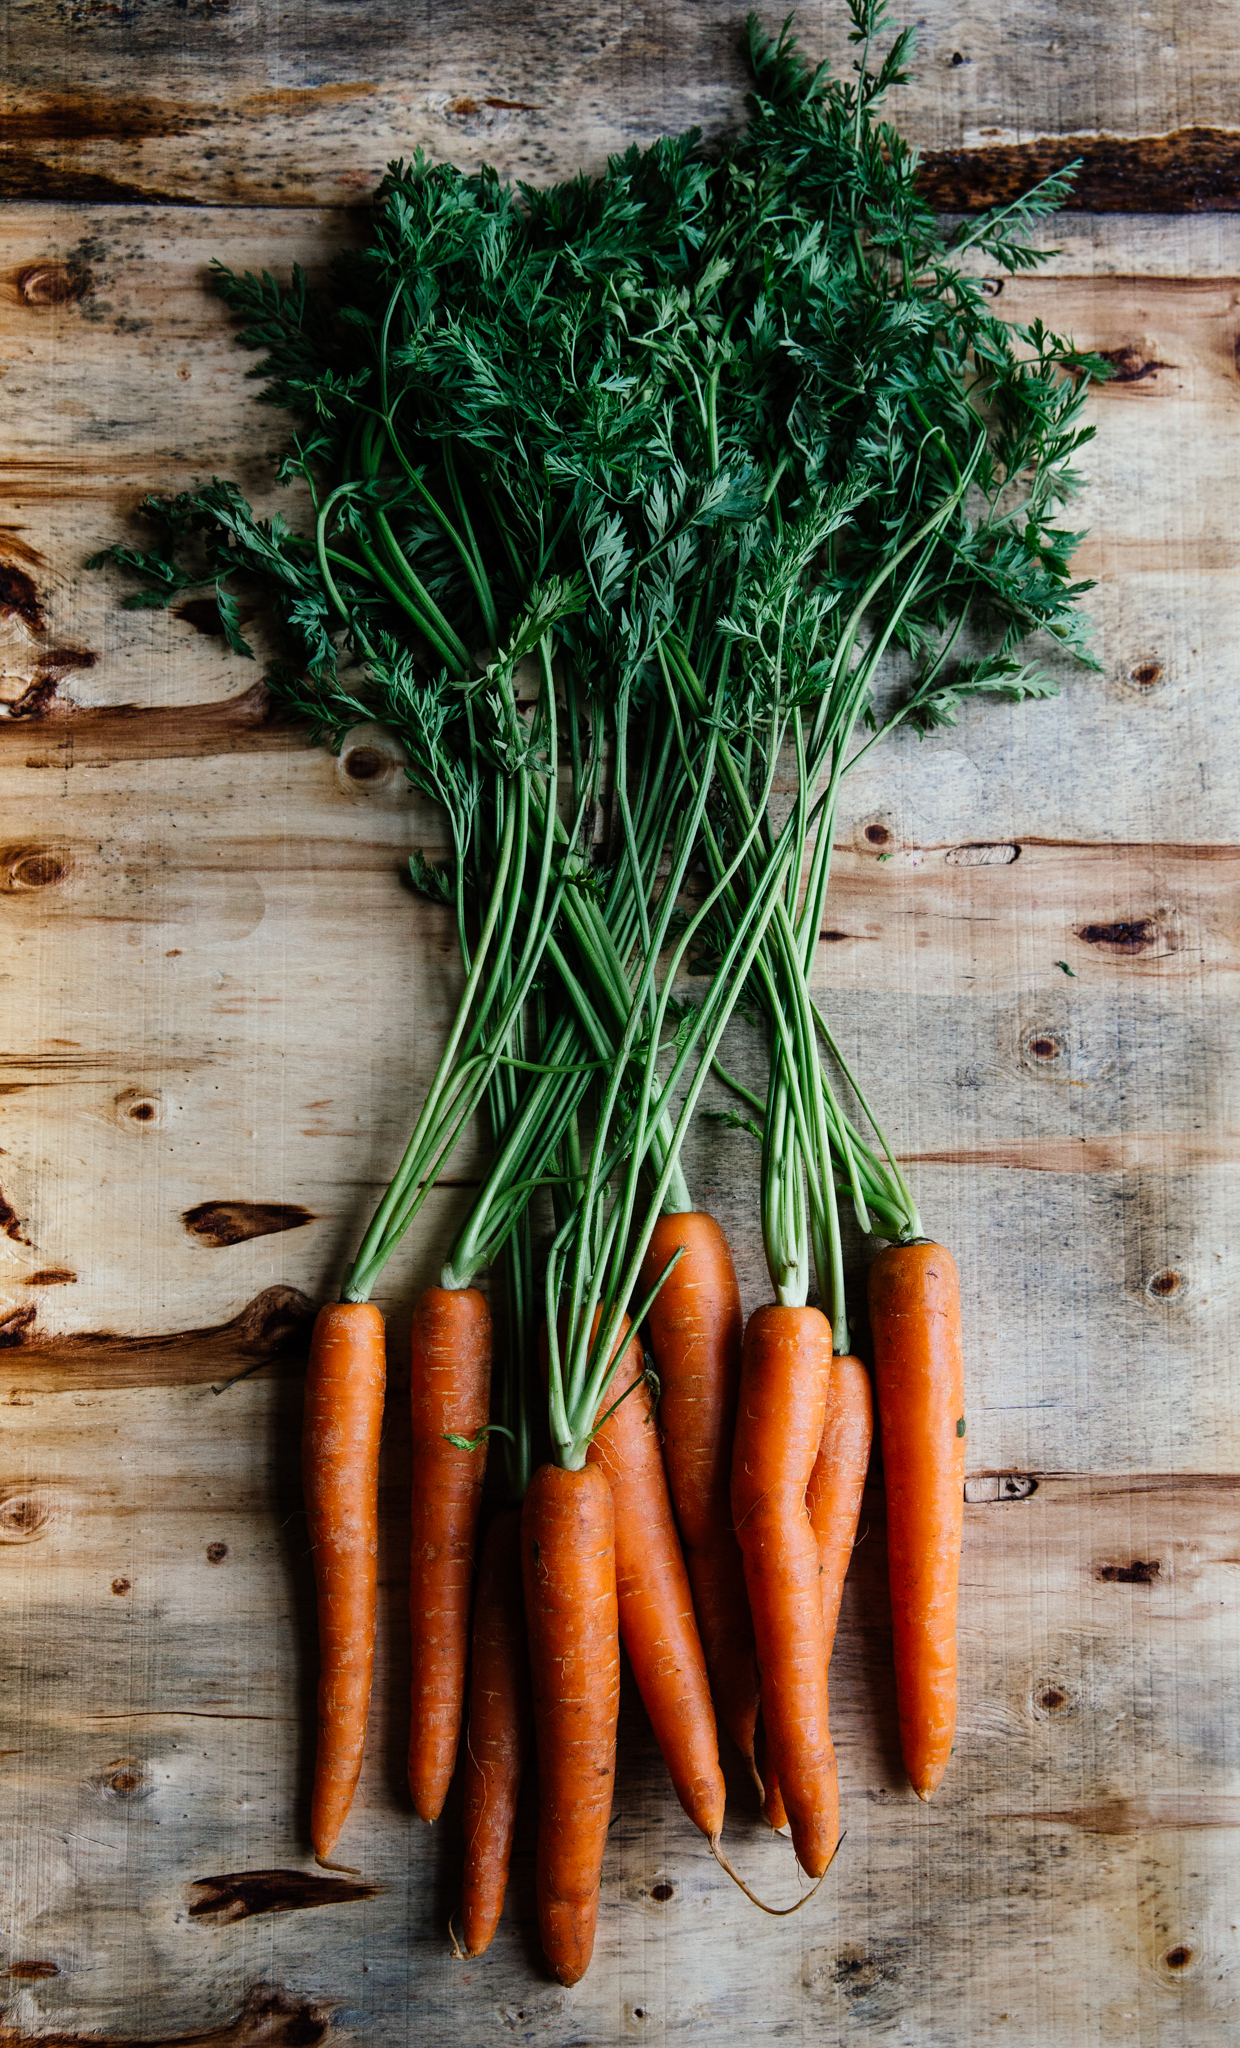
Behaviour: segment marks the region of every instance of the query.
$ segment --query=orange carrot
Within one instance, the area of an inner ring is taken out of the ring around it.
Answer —
[[[644,1358],[640,1339],[633,1337],[603,1399],[603,1412],[620,1402],[595,1435],[586,1456],[605,1471],[613,1494],[619,1628],[637,1686],[684,1811],[713,1843],[723,1826],[725,1787],[718,1756],[717,1731],[706,1666],[695,1618],[689,1581],[676,1530],[649,1389],[644,1382]]]
[[[755,1771],[762,1795],[761,1811],[773,1829],[781,1830],[787,1826],[787,1815],[774,1766],[770,1756],[760,1710],[755,1731]]]
[[[546,1464],[533,1475],[522,1509],[521,1548],[540,1786],[540,1807],[536,1883],[541,1936],[546,1960],[559,1982],[572,1985],[584,1975],[592,1955],[598,1911],[602,1864],[611,1812],[619,1689],[619,1652],[613,1504],[610,1487],[597,1465],[574,1471]]]
[[[824,1629],[828,1667],[835,1635],[845,1577],[851,1560],[868,1467],[873,1431],[872,1397],[869,1377],[859,1358],[843,1354],[833,1359],[825,1424],[819,1450],[807,1491],[806,1505],[817,1544],[820,1569]]]
[[[530,1738],[531,1710],[523,1598],[519,1509],[506,1509],[493,1518],[482,1549],[474,1616],[464,1791],[465,1857],[462,1922],[465,1953],[476,1957],[490,1945],[501,1914],[506,1887],[520,1785]]]
[[[872,1437],[872,1401],[869,1377],[858,1358],[843,1354],[833,1360],[823,1434],[806,1495],[806,1506],[818,1549],[826,1660],[829,1669],[844,1581],[851,1558],[867,1471]],[[762,1811],[774,1829],[786,1825],[786,1816],[777,1776],[767,1754],[763,1732],[759,1720],[758,1771],[764,1790]]]
[[[385,1388],[384,1324],[379,1310],[371,1304],[335,1303],[321,1309],[315,1323],[306,1378],[302,1446],[303,1490],[317,1586],[319,1642],[318,1731],[311,1811],[311,1838],[317,1858],[327,1860],[348,1815],[361,1767],[374,1662],[378,1539],[378,1461]]]
[[[830,1325],[817,1308],[768,1305],[755,1311],[746,1329],[732,1479],[732,1506],[743,1557],[758,1654],[763,1722],[799,1862],[814,1879],[826,1870],[838,1842],[838,1777],[828,1727],[827,1675],[817,1549],[804,1498],[822,1437],[830,1380],[832,1347]]]
[[[415,1307],[412,1334],[412,1512],[410,1598],[412,1682],[408,1780],[416,1811],[429,1823],[440,1814],[455,1763],[464,1701],[474,1542],[486,1457],[485,1440],[469,1451],[445,1441],[448,1433],[475,1440],[488,1422],[491,1330],[488,1306],[478,1290],[430,1287]]]
[[[680,1245],[686,1252],[664,1281],[648,1313],[652,1345],[661,1384],[659,1415],[665,1463],[704,1652],[719,1715],[752,1772],[758,1688],[754,1640],[741,1553],[731,1518],[730,1477],[743,1333],[739,1287],[726,1237],[714,1218],[700,1211],[661,1217],[655,1226],[638,1285],[640,1295],[651,1289]]]
[[[957,1707],[957,1593],[962,1535],[965,1434],[959,1280],[953,1257],[940,1245],[922,1241],[883,1249],[870,1269],[869,1295],[886,1494],[894,1653],[902,1753],[915,1792],[927,1801],[942,1780],[953,1744]]]

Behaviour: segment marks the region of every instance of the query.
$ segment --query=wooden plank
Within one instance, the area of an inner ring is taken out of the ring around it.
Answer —
[[[372,1897],[327,1906],[235,1920],[200,1913],[202,1880],[249,1868],[300,1875],[305,1753],[307,1555],[297,1502],[294,1384],[234,1388],[229,1428],[209,1390],[36,1398],[7,1413],[6,1473],[21,1477],[0,1505],[0,1588],[5,1696],[21,1703],[21,1753],[0,1759],[11,1956],[56,1970],[14,1982],[12,2031],[167,2040],[226,2026],[254,1994],[279,1989],[290,2011],[330,2014],[341,2037],[404,2040],[411,1992],[421,2032],[436,2040],[504,2039],[523,2028],[548,2042],[760,2038],[783,2031],[835,2044],[890,2030],[912,2041],[1003,2039],[1219,2044],[1231,2038],[1229,1961],[1236,1906],[1235,1736],[1221,1709],[1240,1675],[1231,1620],[1236,1478],[971,1472],[964,1573],[965,1711],[953,1774],[932,1809],[919,1808],[900,1780],[891,1697],[880,1488],[869,1492],[832,1675],[847,1841],[833,1877],[799,1918],[757,1927],[740,1896],[724,1887],[674,1801],[627,1693],[622,1731],[619,1815],[610,1843],[597,1965],[572,1995],[540,1984],[531,1968],[532,1813],[523,1815],[509,1916],[484,1963],[453,1964],[444,1932],[454,1884],[452,1830],[424,1830],[403,1809],[401,1554],[404,1515],[399,1424],[387,1444],[383,1660],[377,1683],[378,1723],[348,1840]],[[737,1787],[731,1847],[769,1894],[796,1895],[787,1845],[762,1836]]]
[[[746,81],[736,48],[743,11],[722,0],[670,0],[634,11],[613,0],[542,8],[534,36],[522,0],[444,0],[423,17],[387,0],[339,9],[322,0],[299,6],[295,39],[277,12],[236,13],[209,6],[78,7],[68,17],[56,0],[6,0],[12,62],[4,92],[6,138],[0,148],[0,188],[8,197],[294,206],[357,203],[390,158],[420,147],[468,166],[489,159],[506,175],[542,181],[601,165],[607,153],[694,125],[713,138],[739,123]],[[1166,1],[1123,18],[1122,61],[1093,60],[1098,45],[1043,0],[1023,0],[1003,11],[931,0],[919,10],[917,81],[899,97],[899,124],[931,157],[928,183],[937,203],[949,206],[998,199],[1074,154],[1088,159],[1080,204],[1148,212],[1237,205],[1239,162],[1234,87],[1238,50],[1234,12],[1217,0],[1187,16]],[[802,10],[799,24],[807,50],[845,70],[852,61],[842,6]]]
[[[94,249],[92,283],[80,300],[33,304],[15,295],[0,300],[0,346],[9,358],[11,507],[0,515],[10,575],[30,577],[24,604],[1,621],[0,695],[26,716],[0,728],[0,747],[56,768],[184,749],[198,754],[288,743],[247,690],[252,673],[191,623],[118,611],[119,584],[81,571],[81,559],[113,534],[145,488],[177,489],[212,473],[230,474],[269,504],[270,457],[283,433],[277,416],[259,412],[219,306],[202,287],[208,260],[285,270],[298,255],[321,267],[348,227],[341,216],[195,211],[127,214],[105,208],[78,221],[54,208],[13,209],[13,241],[22,271],[71,270],[76,246]],[[1151,802],[1164,807],[1169,837],[1233,838],[1235,809],[1231,764],[1210,742],[1230,704],[1237,615],[1234,536],[1226,512],[1237,485],[1233,437],[1240,230],[1186,228],[1182,270],[1211,254],[1213,280],[1176,278],[1171,227],[1162,224],[1157,277],[1114,275],[1110,243],[1074,232],[1045,284],[1010,280],[999,303],[1019,319],[1038,306],[1082,343],[1109,351],[1124,375],[1092,401],[1100,437],[1085,459],[1092,481],[1078,516],[1094,530],[1080,565],[1102,582],[1092,601],[1106,683],[1070,675],[1060,704],[1009,714],[987,707],[936,745],[937,774],[922,774],[917,739],[901,739],[851,785],[857,816],[894,806],[918,844],[966,839],[979,802],[999,832],[1094,840],[1098,831],[1100,754],[1108,760],[1107,833],[1137,842],[1151,838]],[[1055,773],[1012,776],[1012,747],[1027,749],[1026,736]],[[1126,266],[1150,245],[1129,226],[1117,246]],[[138,701],[162,717],[102,716],[102,707]],[[42,630],[28,616],[31,604],[48,614]],[[42,365],[35,388],[20,364]]]
[[[1103,675],[1073,675],[1049,705],[969,708],[954,733],[898,736],[848,784],[833,898],[817,964],[822,1001],[964,1273],[970,1360],[964,1722],[944,1797],[924,1810],[903,1789],[894,1748],[879,1486],[870,1493],[832,1684],[849,1836],[837,1872],[801,1916],[759,1926],[683,1821],[630,1696],[596,1968],[573,1995],[545,1985],[532,1924],[531,1813],[525,1813],[508,1920],[485,1964],[454,1964],[443,1935],[457,1889],[457,1820],[422,1831],[404,1802],[403,1363],[410,1297],[434,1272],[481,1155],[464,1148],[387,1277],[394,1379],[385,1452],[384,1603],[376,1729],[352,1831],[365,1895],[320,1897],[304,1843],[313,1616],[296,1478],[301,1317],[332,1283],[398,1150],[453,1000],[451,933],[400,881],[405,853],[439,834],[392,762],[356,777],[270,718],[252,668],[223,656],[205,618],[121,614],[118,582],[80,569],[146,490],[221,472],[262,493],[280,421],[256,413],[204,266],[321,266],[358,228],[346,211],[296,212],[298,192],[352,204],[398,133],[548,175],[696,112],[717,130],[738,106],[721,13],[700,7],[529,21],[527,10],[437,10],[434,50],[420,21],[303,8],[296,47],[258,18],[162,7],[54,14],[41,3],[22,12],[29,175],[228,199],[252,189],[263,208],[13,207],[0,314],[11,501],[0,513],[0,791],[3,795],[0,1135],[0,1587],[3,2048],[47,2037],[261,2047],[345,2039],[499,2041],[892,2040],[1209,2048],[1231,2039],[1240,1757],[1225,1706],[1240,1677],[1235,1619],[1236,843],[1234,503],[1239,230],[1231,219],[1059,221],[1052,284],[1005,284],[1001,310],[1045,316],[1113,355],[1084,506]],[[1217,12],[1124,24],[1122,63],[1055,48],[1040,8],[992,24],[931,8],[915,117],[933,148],[1229,124],[1234,23]],[[686,1160],[692,1185],[734,1235],[747,1307],[765,1296],[748,1137],[703,1124]],[[792,1895],[788,1850],[762,1835],[734,1781],[729,1840],[761,1889]],[[137,75],[165,127],[115,118]],[[727,1058],[754,1076],[761,1048],[740,1024]],[[91,85],[51,125],[47,103],[85,74]],[[279,151],[305,185],[277,187]]]

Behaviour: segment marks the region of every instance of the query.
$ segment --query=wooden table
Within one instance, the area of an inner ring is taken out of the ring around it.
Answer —
[[[343,1891],[314,1871],[305,1839],[314,1617],[296,1466],[305,1313],[334,1283],[419,1097],[455,992],[451,932],[400,880],[406,851],[439,835],[391,768],[352,773],[271,719],[257,681],[204,630],[210,618],[122,613],[118,581],[82,570],[147,490],[222,474],[266,495],[280,419],[257,410],[205,264],[323,269],[387,157],[414,147],[540,179],[600,163],[607,149],[696,121],[717,134],[739,117],[738,3],[322,0],[279,11],[227,0],[9,0],[0,351],[5,507],[0,514],[3,1032],[0,1552],[4,2048],[33,2039],[262,2044],[690,2041],[1210,2048],[1236,2038],[1240,1918],[1235,1315],[1236,692],[1240,144],[1235,10],[926,3],[918,81],[896,108],[944,208],[1004,195],[1049,164],[1084,155],[1081,202],[1046,238],[1060,250],[1039,282],[1005,283],[1000,304],[1111,354],[1083,513],[1103,675],[1071,675],[1053,704],[978,708],[931,742],[899,736],[848,787],[821,988],[964,1272],[970,1374],[961,1733],[950,1778],[930,1809],[905,1789],[894,1741],[879,1493],[869,1498],[832,1679],[847,1838],[837,1869],[803,1915],[759,1922],[684,1821],[629,1698],[595,1968],[574,1993],[549,1986],[538,1964],[525,1827],[505,1927],[484,1962],[454,1963],[444,1933],[458,1878],[456,1821],[423,1829],[403,1793],[402,1529],[406,1508],[399,1371],[386,1455],[382,1646],[372,1743],[349,1842],[364,1878]],[[746,1138],[715,1130],[696,1145],[690,1177],[736,1233],[748,1306],[764,1295]],[[399,1361],[409,1305],[478,1166],[466,1147],[383,1293]],[[793,1895],[790,1853],[747,1816],[739,1787],[733,1849],[764,1892]],[[847,61],[839,9],[805,8],[808,45]]]

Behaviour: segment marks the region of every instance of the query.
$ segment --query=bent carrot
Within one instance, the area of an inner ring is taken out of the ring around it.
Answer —
[[[940,1245],[922,1241],[883,1249],[870,1269],[869,1292],[887,1505],[888,1547],[896,1681],[902,1753],[913,1787],[927,1801],[942,1780],[953,1743],[957,1708],[957,1596],[962,1533],[965,1436],[959,1278],[952,1256]]]
[[[596,1431],[586,1458],[605,1472],[613,1497],[619,1629],[642,1700],[684,1811],[711,1841],[717,1840],[723,1826],[725,1793],[710,1686],[687,1573],[675,1525],[649,1388],[644,1382],[644,1355],[639,1337],[631,1339],[604,1397],[604,1410],[620,1403]]]
[[[430,1287],[420,1297],[414,1312],[411,1349],[412,1481],[410,1605],[412,1681],[408,1781],[416,1812],[429,1823],[440,1814],[454,1767],[464,1702],[474,1543],[485,1465],[485,1439],[470,1451],[446,1441],[449,1432],[471,1440],[478,1438],[488,1420],[492,1324],[486,1302],[478,1290]]]
[[[763,1723],[799,1862],[816,1879],[825,1871],[838,1843],[838,1777],[829,1733],[826,1663],[817,1549],[804,1498],[821,1440],[830,1381],[831,1327],[817,1308],[768,1305],[755,1311],[746,1327],[732,1481],[733,1515],[742,1550],[757,1647]]]
[[[481,1553],[474,1615],[464,1790],[465,1848],[462,1917],[465,1952],[476,1957],[490,1945],[501,1914],[508,1874],[520,1786],[531,1732],[530,1681],[523,1598],[519,1509],[505,1509],[492,1520]]]
[[[374,1662],[378,1539],[378,1462],[386,1376],[383,1318],[374,1304],[335,1303],[322,1307],[315,1322],[306,1379],[302,1443],[303,1490],[317,1587],[319,1644],[318,1731],[311,1808],[311,1838],[317,1858],[327,1860],[347,1817],[361,1768]]]
[[[601,1468],[592,1465],[575,1471],[544,1464],[533,1476],[522,1509],[521,1548],[540,1791],[536,1886],[541,1937],[547,1962],[559,1982],[570,1986],[584,1975],[592,1955],[598,1912],[602,1864],[611,1812],[619,1690],[619,1649],[612,1494]]]
[[[662,1283],[647,1316],[661,1385],[659,1417],[667,1476],[691,1585],[697,1623],[719,1717],[753,1772],[758,1695],[756,1655],[741,1552],[733,1525],[730,1496],[731,1464],[743,1339],[740,1293],[729,1245],[717,1220],[701,1211],[660,1217],[653,1232],[638,1285],[639,1294],[648,1293],[681,1245],[686,1252]]]
[[[860,1360],[847,1354],[833,1358],[823,1435],[806,1494],[806,1507],[818,1550],[826,1664],[829,1671],[844,1582],[851,1559],[868,1466],[872,1438],[872,1399],[869,1377]],[[759,1721],[758,1770],[764,1793],[762,1811],[773,1828],[780,1829],[788,1822],[776,1773],[767,1756],[764,1735]]]
[[[850,1564],[868,1468],[873,1433],[873,1406],[870,1379],[860,1359],[846,1354],[833,1358],[826,1416],[821,1442],[807,1491],[806,1505],[818,1548],[826,1655],[829,1668],[846,1573]]]

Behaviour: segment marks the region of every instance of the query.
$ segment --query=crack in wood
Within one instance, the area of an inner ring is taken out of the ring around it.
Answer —
[[[219,2027],[158,2038],[92,2031],[81,2033],[39,2031],[32,2034],[19,2025],[0,2024],[0,2048],[319,2048],[332,2031],[329,2010],[318,2001],[296,1996],[279,1987],[254,1987],[236,2017]]]
[[[190,1919],[211,1918],[229,1924],[253,1916],[291,1912],[369,1899],[381,1893],[383,1886],[363,1879],[336,1879],[293,1869],[265,1869],[212,1876],[192,1881],[190,1889],[194,1896],[188,1909]]]
[[[1088,135],[1044,136],[1020,143],[1004,142],[925,152],[917,184],[924,198],[941,210],[970,212],[1010,203],[1043,178],[1079,159],[1081,164],[1065,206],[1068,211],[1173,213],[1240,210],[1240,130],[1191,125],[1168,133],[1142,136]]]
[[[207,1201],[185,1211],[182,1218],[187,1233],[204,1245],[214,1248],[230,1247],[250,1239],[300,1228],[316,1220],[313,1213],[299,1204],[271,1202]]]
[[[74,1391],[212,1383],[230,1377],[224,1369],[232,1365],[245,1374],[280,1361],[291,1369],[301,1365],[314,1313],[313,1304],[296,1288],[277,1284],[263,1291],[229,1320],[217,1326],[144,1335],[97,1331],[53,1335],[29,1334],[33,1311],[15,1337],[6,1366],[13,1391]]]

